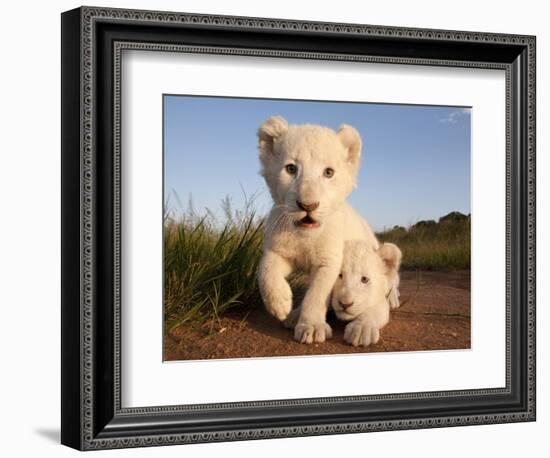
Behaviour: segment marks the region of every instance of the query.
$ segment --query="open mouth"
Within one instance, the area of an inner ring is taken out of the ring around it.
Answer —
[[[299,220],[295,221],[295,226],[298,227],[306,229],[311,229],[316,228],[320,226],[320,223],[312,218],[308,213],[305,217]]]

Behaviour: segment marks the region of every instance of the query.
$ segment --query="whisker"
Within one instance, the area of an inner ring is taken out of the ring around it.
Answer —
[[[273,229],[273,231],[275,231],[279,229],[282,221],[286,218],[287,215],[283,212],[284,213],[280,213],[275,220],[272,225]]]

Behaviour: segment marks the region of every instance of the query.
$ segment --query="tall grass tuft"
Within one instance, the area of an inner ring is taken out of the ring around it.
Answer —
[[[196,324],[212,319],[217,320],[225,312],[244,303],[247,308],[262,304],[256,282],[256,271],[261,255],[263,236],[263,220],[257,217],[251,201],[247,202],[245,210],[233,212],[228,199],[221,203],[225,214],[225,221],[221,226],[212,212],[207,211],[206,215],[199,216],[191,209],[177,219],[165,215],[164,232],[164,290],[166,331],[170,331],[183,324],[191,321]]]

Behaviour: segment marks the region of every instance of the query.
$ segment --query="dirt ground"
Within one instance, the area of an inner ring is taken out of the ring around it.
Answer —
[[[228,314],[219,324],[206,323],[202,328],[181,326],[164,338],[164,359],[168,361],[179,360],[213,359],[257,357],[355,353],[371,352],[458,349],[470,348],[470,272],[406,272],[401,272],[401,307],[392,312],[389,324],[381,330],[381,338],[377,344],[366,347],[352,347],[343,341],[345,322],[338,321],[332,313],[327,318],[333,329],[333,337],[325,343],[306,345],[295,342],[292,337],[292,333],[264,311],[263,307],[257,307],[247,314],[237,311]]]

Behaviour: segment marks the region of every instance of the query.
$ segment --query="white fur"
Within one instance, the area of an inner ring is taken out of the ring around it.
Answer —
[[[333,288],[331,304],[338,318],[347,321],[352,321],[345,327],[344,340],[354,346],[366,346],[378,342],[380,329],[389,322],[392,292],[396,292],[399,284],[398,270],[401,262],[401,252],[396,245],[388,243],[383,244],[378,250],[373,250],[371,246],[363,241],[349,241],[345,243],[341,272]],[[344,309],[343,304],[348,305]]]
[[[292,292],[286,279],[292,271],[299,269],[309,274],[310,284],[298,313],[298,318],[293,320],[295,339],[303,343],[322,342],[332,334],[326,320],[326,312],[329,305],[330,293],[339,273],[345,240],[361,239],[375,250],[380,246],[372,230],[364,219],[346,203],[345,199],[355,185],[361,150],[361,138],[354,128],[344,125],[336,132],[329,128],[312,125],[289,125],[282,117],[270,117],[258,130],[261,170],[273,199],[273,206],[267,220],[263,255],[258,271],[259,288],[267,311],[282,321],[287,319],[292,307]],[[315,222],[313,227],[296,226],[308,214]],[[307,205],[319,203],[314,211],[307,212],[299,208],[297,201]],[[325,175],[327,167],[335,172],[330,178]],[[287,167],[291,163],[296,173],[289,173]]]

